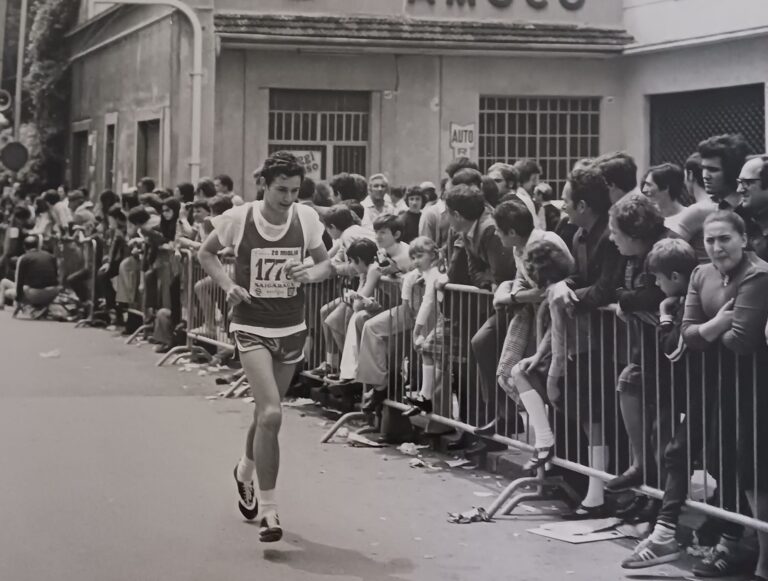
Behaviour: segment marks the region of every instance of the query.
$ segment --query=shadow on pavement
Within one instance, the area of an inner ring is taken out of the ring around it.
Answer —
[[[295,534],[288,534],[283,538],[294,547],[285,550],[275,549],[265,549],[263,553],[264,559],[272,563],[283,564],[291,568],[305,572],[319,575],[338,576],[350,576],[369,581],[404,581],[395,575],[411,573],[415,567],[409,559],[395,559],[385,562],[380,562],[370,558],[356,551],[313,542]]]

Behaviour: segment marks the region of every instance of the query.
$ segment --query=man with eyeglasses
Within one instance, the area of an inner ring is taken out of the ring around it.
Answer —
[[[737,181],[738,185],[737,191],[741,197],[741,213],[747,225],[747,232],[749,243],[758,256],[764,260],[768,260],[768,155],[750,156],[744,165]]]

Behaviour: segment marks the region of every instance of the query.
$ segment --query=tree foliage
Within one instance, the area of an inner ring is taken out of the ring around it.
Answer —
[[[70,86],[65,34],[76,24],[80,0],[37,0],[26,46],[24,88],[29,101],[30,125],[35,126],[22,133],[31,141],[27,145],[30,149],[30,162],[25,170],[27,181],[43,185],[53,185],[61,181],[65,164]]]

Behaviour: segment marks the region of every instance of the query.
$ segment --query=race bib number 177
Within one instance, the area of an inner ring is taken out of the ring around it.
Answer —
[[[250,293],[253,297],[264,298],[288,298],[296,296],[299,284],[287,278],[286,267],[289,262],[300,263],[302,259],[301,254],[301,248],[296,248],[254,248],[251,252]]]

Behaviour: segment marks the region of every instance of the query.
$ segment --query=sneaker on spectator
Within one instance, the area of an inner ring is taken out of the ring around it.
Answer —
[[[253,481],[247,482],[242,482],[238,480],[237,473],[237,463],[234,470],[234,476],[236,483],[239,498],[238,503],[238,507],[241,513],[247,520],[254,520],[258,514],[258,501],[256,497]]]
[[[263,516],[260,523],[259,536],[261,542],[276,542],[281,540],[283,533],[277,513],[274,511],[270,511]]]
[[[677,540],[673,539],[668,542],[662,543],[655,542],[649,537],[640,542],[635,548],[632,554],[621,563],[622,568],[627,569],[637,569],[651,567],[674,561],[678,559],[680,555],[680,549]]]
[[[693,574],[700,577],[711,578],[731,576],[740,572],[742,568],[741,564],[733,553],[726,547],[719,543],[713,551],[697,564],[693,566],[692,570]]]

